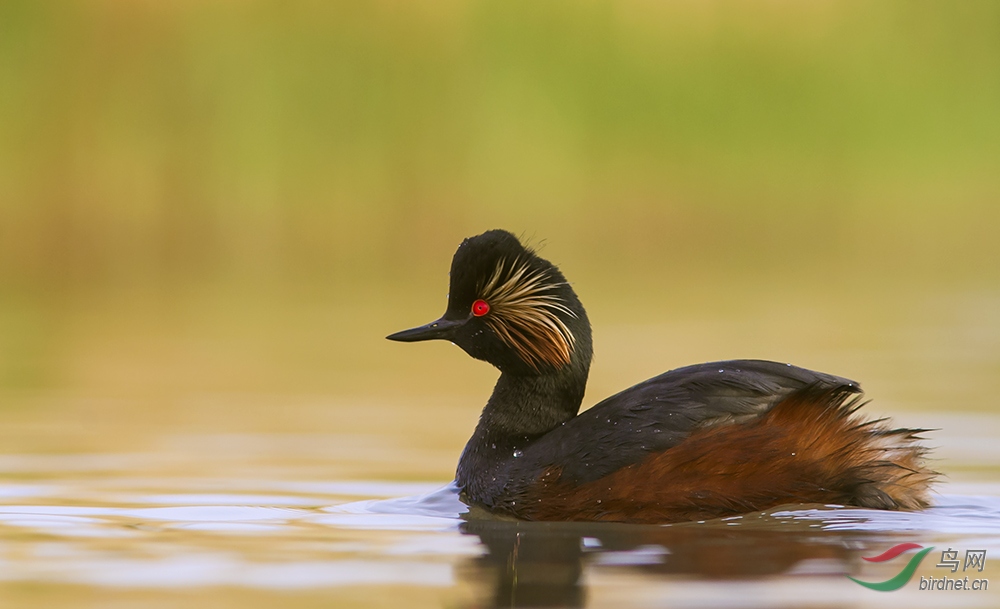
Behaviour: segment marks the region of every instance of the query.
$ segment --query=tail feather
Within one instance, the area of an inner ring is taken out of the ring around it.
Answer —
[[[913,428],[892,428],[888,417],[864,421],[857,411],[869,402],[842,387],[809,386],[783,400],[769,414],[778,423],[789,426],[788,434],[801,437],[804,431],[811,431],[816,440],[808,456],[818,461],[828,479],[837,480],[846,504],[881,509],[920,509],[928,506],[930,487],[939,474],[926,467],[927,448],[919,443],[925,439],[920,435],[932,430]]]

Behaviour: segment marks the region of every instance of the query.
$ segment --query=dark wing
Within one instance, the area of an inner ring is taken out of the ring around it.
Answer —
[[[579,483],[595,480],[643,458],[651,452],[661,452],[678,444],[696,428],[741,422],[760,416],[789,394],[808,385],[836,387],[852,387],[860,393],[859,385],[851,380],[780,363],[758,360],[734,360],[700,364],[672,370],[627,389],[602,401],[560,427],[546,434],[526,450],[523,463],[561,466],[563,480]],[[512,481],[526,483],[538,475],[537,471],[512,472]]]

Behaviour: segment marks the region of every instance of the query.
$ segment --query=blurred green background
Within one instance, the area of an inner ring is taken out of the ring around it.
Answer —
[[[253,410],[247,395],[343,395],[357,401],[424,392],[468,393],[447,452],[470,430],[495,373],[444,345],[391,346],[384,334],[434,319],[444,308],[450,257],[461,238],[500,226],[525,236],[563,268],[590,309],[597,343],[592,399],[666,369],[701,359],[758,355],[874,380],[890,405],[940,407],[945,396],[962,408],[994,408],[981,397],[997,388],[1000,326],[1000,4],[993,2],[539,2],[101,1],[59,3],[7,0],[0,4],[0,393],[27,421],[57,407],[33,401],[38,394],[132,399],[121,416],[162,421],[189,395],[231,395],[216,424]],[[81,405],[71,415],[101,426],[105,407]],[[274,410],[260,410],[261,426],[276,425]]]

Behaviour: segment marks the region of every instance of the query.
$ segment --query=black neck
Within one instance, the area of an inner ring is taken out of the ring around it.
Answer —
[[[506,466],[539,437],[576,416],[582,401],[589,369],[589,352],[584,362],[578,359],[561,370],[547,374],[527,376],[502,373],[484,410],[475,431],[464,450],[458,466],[456,481],[470,499],[491,506],[491,498],[497,495],[506,481]]]
[[[518,436],[530,436],[543,434],[577,415],[581,404],[586,382],[586,375],[558,374],[531,376],[517,376],[505,373],[500,377],[488,402],[484,408],[475,435],[486,432],[494,434]]]

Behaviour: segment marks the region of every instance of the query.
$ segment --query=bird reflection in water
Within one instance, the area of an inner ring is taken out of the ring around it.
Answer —
[[[457,568],[457,578],[475,585],[485,597],[479,599],[477,606],[500,607],[583,607],[588,599],[582,576],[586,568],[624,569],[650,577],[678,575],[711,580],[748,580],[787,573],[805,561],[816,561],[809,568],[810,573],[839,576],[849,572],[869,534],[855,531],[848,534],[821,530],[801,521],[778,526],[773,517],[761,515],[759,525],[751,515],[745,524],[721,521],[664,526],[582,523],[523,522],[468,518],[461,527],[465,534],[478,536],[486,550],[484,555],[468,560]]]

